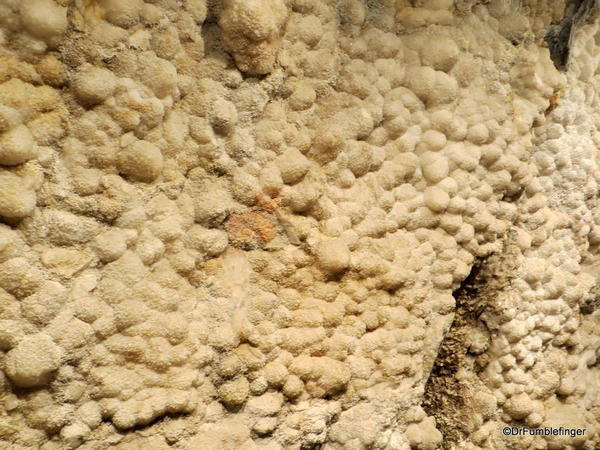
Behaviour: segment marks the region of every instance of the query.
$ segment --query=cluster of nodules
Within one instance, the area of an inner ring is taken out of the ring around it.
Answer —
[[[597,26],[589,25],[578,31],[574,39],[572,71],[569,75],[572,86],[564,95],[559,105],[547,114],[547,123],[536,129],[535,148],[532,157],[539,174],[536,180],[538,193],[520,204],[519,224],[514,240],[520,251],[517,275],[511,283],[512,294],[504,297],[502,322],[491,352],[495,358],[488,366],[483,379],[492,390],[504,412],[504,422],[519,421],[533,427],[574,423],[584,427],[596,420],[588,407],[595,397],[588,394],[580,373],[597,362],[598,344],[580,329],[585,328],[584,306],[589,299],[597,282],[589,268],[596,262],[598,219],[594,211],[596,205],[595,194],[599,180],[595,151],[598,144],[597,115],[593,110],[598,100],[592,89],[598,81],[590,83],[590,71],[598,71],[600,61],[592,49],[596,49]],[[586,440],[580,437],[550,439],[551,449],[566,445],[579,445]],[[557,402],[587,405],[579,410],[561,410]],[[559,417],[559,413],[571,415],[568,420]],[[537,239],[541,244],[532,246]]]
[[[434,448],[442,441],[433,419],[413,403],[399,424],[391,419],[408,388],[418,393],[427,377],[426,356],[438,346],[455,305],[451,293],[468,274],[475,259],[501,249],[501,240],[512,226],[523,270],[499,322],[499,339],[483,379],[507,417],[534,426],[544,422],[544,400],[556,392],[565,398],[578,394],[568,370],[574,369],[576,355],[559,365],[560,347],[577,347],[577,306],[592,282],[579,266],[580,242],[569,230],[569,217],[553,210],[552,188],[571,179],[560,201],[577,203],[573,164],[586,164],[559,141],[575,134],[568,126],[589,126],[558,108],[537,146],[530,129],[562,82],[546,51],[533,46],[516,48],[497,34],[504,21],[518,38],[530,25],[495,2],[489,10],[480,6],[457,28],[453,1],[433,0],[418,8],[387,0],[377,8],[352,0],[336,9],[322,1],[232,0],[209,12],[202,0],[187,0],[182,8],[170,1],[108,0],[85,2],[31,0],[0,7],[10,20],[0,21],[6,36],[19,36],[5,62],[13,78],[0,71],[0,216],[0,267],[2,387],[13,389],[5,404],[11,420],[28,425],[4,439],[25,447],[39,446],[50,435],[56,445],[80,446],[93,437],[121,439],[113,428],[128,430],[180,412],[207,423],[191,445],[200,448],[299,448],[328,442],[335,448]],[[186,434],[165,431],[152,446],[174,444]],[[587,222],[590,246],[597,232],[589,208],[576,219]],[[511,62],[511,71],[499,73],[497,61]],[[482,443],[495,431],[488,428],[478,434]],[[68,24],[80,34],[66,34]]]
[[[572,232],[568,226],[568,217],[563,212],[561,221],[553,226],[553,230],[547,240],[537,248],[529,247],[531,243],[520,229],[516,242],[523,253],[516,258],[518,269],[508,287],[497,296],[496,317],[488,322],[497,337],[482,346],[490,357],[481,378],[486,387],[475,395],[489,400],[494,408],[499,408],[502,413],[488,422],[485,427],[471,435],[473,444],[484,445],[497,421],[508,423],[521,423],[529,427],[566,426],[567,422],[584,428],[596,420],[586,408],[570,411],[568,420],[557,404],[590,404],[584,398],[586,389],[578,380],[577,370],[593,365],[596,360],[594,343],[591,347],[580,335],[581,322],[579,310],[596,281],[580,264],[580,252],[575,245]],[[548,448],[558,448],[562,445],[582,443],[585,439],[578,437],[549,438]],[[535,442],[540,445],[547,445],[544,439],[536,438]]]

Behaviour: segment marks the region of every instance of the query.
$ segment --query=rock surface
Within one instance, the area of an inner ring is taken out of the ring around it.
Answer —
[[[600,449],[600,270],[600,17],[594,1],[502,0],[342,0],[9,0],[0,2],[0,449],[221,449],[225,450],[378,449]],[[503,435],[506,426],[585,428],[583,435]]]

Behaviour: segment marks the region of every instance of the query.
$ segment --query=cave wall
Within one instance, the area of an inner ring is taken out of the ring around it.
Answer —
[[[595,449],[600,445],[600,325],[599,274],[600,22],[593,1],[513,0],[0,0],[0,447],[12,449],[355,449]],[[503,436],[503,426],[586,428],[585,436]]]

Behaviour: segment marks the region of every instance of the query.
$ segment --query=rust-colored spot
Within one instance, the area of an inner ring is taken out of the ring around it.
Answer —
[[[549,105],[545,111],[544,114],[546,115],[550,113],[551,111],[555,109],[562,94],[562,91],[557,91],[549,97]]]
[[[273,214],[279,205],[281,198],[271,198],[268,196],[262,195],[256,196],[256,206],[252,209],[259,211],[263,211],[270,214]]]
[[[229,241],[233,246],[247,250],[262,248],[276,236],[276,220],[272,214],[263,210],[254,209],[242,213],[232,214],[225,224],[225,228],[229,236]]]

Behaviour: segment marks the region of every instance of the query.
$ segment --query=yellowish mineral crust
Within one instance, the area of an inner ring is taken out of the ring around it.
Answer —
[[[275,450],[600,449],[600,194],[600,12],[596,1],[557,0],[0,0],[0,449],[83,450]]]

